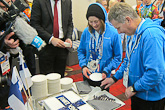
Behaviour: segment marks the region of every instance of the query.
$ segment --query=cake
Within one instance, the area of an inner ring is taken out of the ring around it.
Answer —
[[[50,97],[44,100],[43,99],[44,105],[44,106],[46,109],[47,110],[94,110],[94,108],[87,103],[88,102],[83,101],[81,97],[76,94],[76,93],[72,91],[68,91],[63,93],[62,93],[58,95]]]

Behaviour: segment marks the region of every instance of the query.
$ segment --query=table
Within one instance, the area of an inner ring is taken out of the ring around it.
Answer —
[[[37,99],[33,99],[34,109],[35,110],[46,110],[44,106],[45,106],[44,103],[45,100],[51,97],[57,96],[58,94],[67,92],[68,91],[73,91],[79,95],[83,100],[84,101],[86,102],[93,99],[94,96],[98,96],[105,95],[115,100],[115,103],[121,104],[120,105],[118,108],[126,104],[120,100],[108,92],[104,90],[105,91],[101,91],[101,88],[99,87],[92,87],[91,85],[92,91],[88,94],[79,94],[75,84],[74,82],[72,85],[72,88],[69,90],[61,90],[61,92],[56,94],[49,95],[46,97],[39,98]]]

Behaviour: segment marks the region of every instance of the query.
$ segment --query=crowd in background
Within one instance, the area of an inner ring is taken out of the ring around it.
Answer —
[[[160,18],[164,19],[163,13],[165,12],[165,7],[164,7],[165,5],[164,0],[154,0],[152,3],[152,0],[136,0],[136,5],[132,6],[136,11],[141,18],[149,18],[153,19]],[[96,2],[102,4],[105,9],[106,9],[107,13],[108,13],[110,9],[115,3],[120,2],[126,2],[123,0],[96,0]]]

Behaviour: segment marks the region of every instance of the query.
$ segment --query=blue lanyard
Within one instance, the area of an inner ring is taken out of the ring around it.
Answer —
[[[99,34],[98,39],[98,41],[96,37],[97,37],[93,32],[92,36],[93,35],[90,39],[89,49],[90,53],[90,57],[93,57],[91,58],[92,60],[101,59],[102,55],[102,49],[101,51],[103,40],[103,39],[101,34]]]
[[[142,19],[141,23],[139,25],[137,29],[137,35],[131,36],[131,38],[128,40],[128,42],[125,43],[128,43],[129,47],[127,48],[126,53],[127,53],[127,56],[130,63],[130,57],[132,53],[136,46],[137,47],[141,38],[141,34],[140,37],[138,38],[139,34],[138,33],[140,29],[140,28],[145,21],[145,19]],[[133,38],[135,38],[135,42],[133,42]],[[134,46],[132,47],[132,45]],[[127,38],[127,37],[126,37]],[[126,44],[127,45],[127,44]],[[134,45],[133,45],[134,44]]]

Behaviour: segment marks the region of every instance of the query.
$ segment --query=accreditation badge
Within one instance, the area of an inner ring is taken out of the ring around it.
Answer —
[[[91,60],[89,63],[90,69],[94,71],[96,70],[98,65],[95,60]]]
[[[123,84],[127,89],[128,85],[128,78],[129,70],[128,67],[126,71],[124,71],[123,82]]]
[[[7,58],[7,54],[3,54],[5,55],[1,55],[0,58],[0,62],[2,74],[3,75],[7,74],[10,70],[10,66],[8,56]]]

